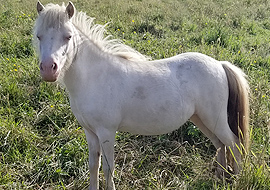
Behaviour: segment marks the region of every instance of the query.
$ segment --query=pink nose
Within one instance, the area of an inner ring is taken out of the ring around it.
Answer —
[[[57,80],[58,74],[58,67],[57,63],[56,63],[52,60],[48,61],[44,61],[40,63],[40,73],[44,81],[51,82],[53,82]]]

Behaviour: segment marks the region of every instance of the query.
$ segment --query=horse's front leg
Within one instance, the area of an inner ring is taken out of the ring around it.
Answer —
[[[86,135],[87,143],[88,141],[89,157],[89,162],[90,180],[90,184],[89,189],[92,190],[98,190],[99,188],[99,176],[100,158],[100,152],[101,154],[99,140],[96,134],[95,135],[92,131],[85,129],[84,130]]]
[[[100,141],[100,144],[102,152],[102,164],[104,175],[106,181],[106,185],[105,189],[108,190],[115,190],[114,181],[113,183],[114,165],[114,151],[115,135],[115,131],[110,131],[102,130],[99,134],[98,136]]]

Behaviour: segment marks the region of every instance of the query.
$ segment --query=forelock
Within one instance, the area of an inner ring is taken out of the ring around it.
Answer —
[[[55,27],[60,27],[61,25],[69,20],[67,13],[65,12],[66,8],[63,2],[62,6],[55,4],[47,4],[45,7],[45,8],[40,14],[36,21],[36,28],[38,25],[38,28],[42,30],[46,28]]]

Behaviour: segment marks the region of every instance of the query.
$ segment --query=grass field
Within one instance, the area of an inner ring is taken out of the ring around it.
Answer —
[[[243,189],[269,190],[270,184],[270,147],[269,143],[270,97],[270,1],[264,0],[253,1],[249,0],[228,1],[214,0],[134,0],[130,1],[122,0],[78,0],[73,2],[77,10],[86,12],[89,16],[96,17],[96,23],[104,24],[110,22],[107,28],[109,34],[154,59],[159,59],[172,56],[183,52],[194,51],[200,52],[221,60],[227,60],[242,68],[248,76],[250,88],[251,119],[250,123],[252,144],[250,153],[244,158],[242,172],[228,180],[217,179],[214,174],[215,158],[215,149],[209,140],[205,137],[190,122],[169,134],[158,136],[137,136],[126,133],[117,133],[116,137],[115,154],[116,167],[115,176],[116,189],[232,189],[236,190]],[[0,189],[86,189],[89,181],[87,143],[83,131],[71,112],[65,90],[57,85],[43,82],[39,76],[38,61],[32,47],[32,29],[36,15],[36,2],[29,0],[13,0],[1,1],[0,6]],[[100,176],[100,186],[104,187],[103,172]],[[62,1],[49,1],[57,4]],[[50,2],[43,0],[43,4]]]

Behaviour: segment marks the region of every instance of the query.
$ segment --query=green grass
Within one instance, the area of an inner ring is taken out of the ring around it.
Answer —
[[[254,1],[246,0],[233,1],[187,0],[134,0],[130,1],[118,0],[106,0],[100,1],[90,0],[74,1],[77,10],[86,12],[89,16],[96,17],[96,22],[102,24],[109,22],[108,33],[154,59],[159,59],[172,56],[184,52],[195,51],[207,54],[219,60],[227,60],[242,68],[248,76],[250,87],[251,119],[250,123],[252,144],[251,151],[244,159],[242,172],[231,180],[221,180],[216,178],[214,174],[215,158],[215,150],[211,142],[198,131],[191,123],[187,123],[178,130],[166,135],[149,137],[132,135],[127,133],[117,133],[116,137],[115,154],[116,165],[115,176],[115,182],[117,189],[247,189],[268,189],[270,185],[270,148],[269,144],[270,94],[270,11],[270,2],[263,0]],[[49,84],[42,81],[39,75],[37,59],[31,44],[32,38],[32,29],[36,15],[36,2],[28,0],[12,0],[1,2],[0,11],[0,189],[86,189],[89,181],[87,142],[83,131],[71,112],[65,90],[55,84]],[[104,187],[103,173],[101,172],[100,186]],[[43,5],[50,1],[42,1]],[[62,1],[51,1],[57,3]]]

